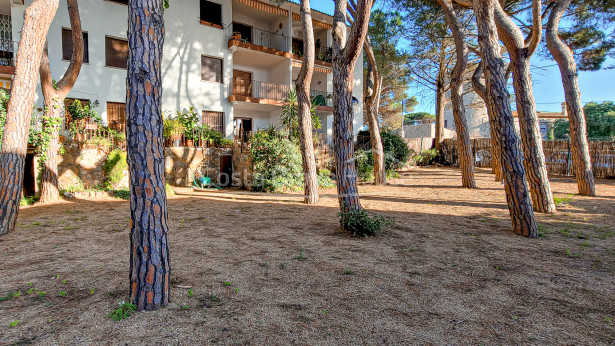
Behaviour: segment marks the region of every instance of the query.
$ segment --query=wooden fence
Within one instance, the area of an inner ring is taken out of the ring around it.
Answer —
[[[562,140],[555,140],[553,141],[543,141],[543,148],[549,174],[557,175],[570,176],[574,175],[572,163],[572,158],[568,141]],[[589,141],[589,149],[595,178],[611,178],[615,177],[615,141]],[[485,138],[472,139],[473,153],[476,167],[491,167],[491,139]],[[456,151],[456,140],[450,139],[445,139],[442,144],[442,153],[445,163],[455,166],[459,166],[458,157]]]

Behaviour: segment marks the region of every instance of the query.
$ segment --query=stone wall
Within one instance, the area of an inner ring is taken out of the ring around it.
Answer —
[[[92,188],[101,186],[105,183],[104,167],[109,150],[98,148],[81,147],[76,144],[65,144],[64,148],[65,152],[58,156],[58,173],[59,187],[62,189],[68,189],[72,187],[78,187],[82,185],[86,188]],[[128,187],[128,172],[126,171],[125,177],[118,185],[118,187]]]

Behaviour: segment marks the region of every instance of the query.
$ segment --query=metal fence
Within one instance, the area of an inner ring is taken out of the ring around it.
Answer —
[[[239,32],[233,30],[234,25],[229,25],[229,39],[233,39],[244,43],[248,43],[260,46],[287,52],[289,52],[289,37],[282,34],[272,32],[265,30],[252,27],[248,35],[244,34],[243,35]]]
[[[290,90],[290,86],[286,85],[241,78],[236,77],[229,81],[229,95],[241,96],[257,98],[261,99],[282,100],[286,99],[288,97]]]

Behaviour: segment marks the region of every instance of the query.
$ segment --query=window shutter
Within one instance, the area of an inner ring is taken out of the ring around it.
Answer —
[[[207,81],[222,83],[222,59],[204,56],[202,56],[201,77],[202,80]]]
[[[128,52],[128,44],[127,40],[118,39],[109,37],[105,37],[105,45],[106,65],[108,66],[122,68],[127,68]]]

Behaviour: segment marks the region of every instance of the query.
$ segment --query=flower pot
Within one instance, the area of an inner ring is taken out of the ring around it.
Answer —
[[[191,139],[187,139],[185,141],[186,143],[186,147],[193,147],[194,145],[194,141]]]
[[[59,135],[58,140],[59,143],[64,143],[65,141],[65,137],[63,135]]]

